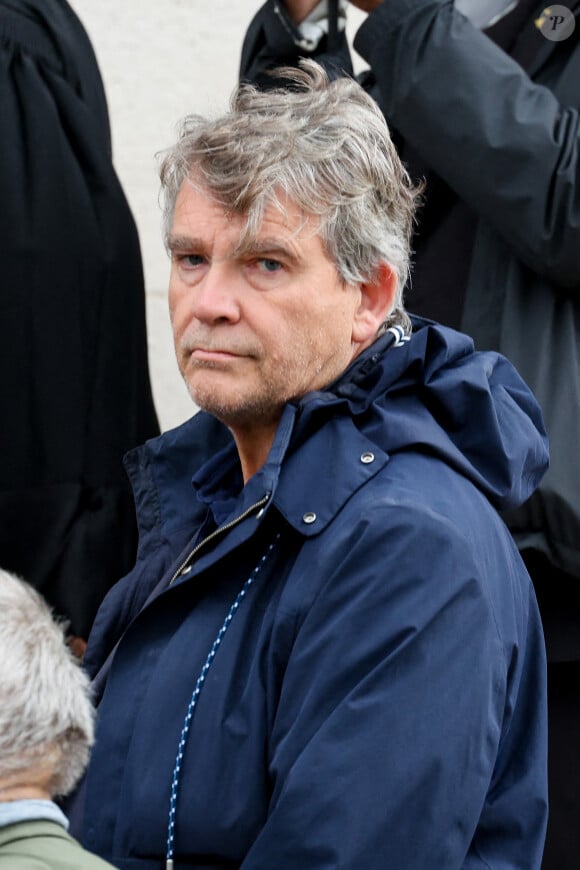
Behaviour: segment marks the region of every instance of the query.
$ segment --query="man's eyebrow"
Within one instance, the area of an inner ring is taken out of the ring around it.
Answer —
[[[293,249],[278,238],[274,237],[266,237],[258,239],[252,238],[242,241],[238,244],[233,252],[234,255],[240,257],[252,255],[253,256],[263,256],[267,255],[271,257],[281,256],[292,262],[298,262],[299,258]]]
[[[235,246],[230,255],[236,257],[258,256],[281,257],[292,263],[297,263],[300,259],[291,246],[287,245],[276,237],[266,237],[259,239],[243,239]],[[201,238],[171,233],[166,236],[166,248],[170,253],[181,252],[194,252],[201,255],[205,252],[206,244]]]
[[[191,250],[197,251],[204,249],[204,242],[200,239],[184,235],[178,235],[169,233],[166,238],[166,246],[169,252]]]

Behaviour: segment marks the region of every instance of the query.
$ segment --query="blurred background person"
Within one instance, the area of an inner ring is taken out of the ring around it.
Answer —
[[[71,791],[84,771],[93,739],[93,708],[90,700],[88,679],[65,645],[62,628],[53,620],[50,610],[40,595],[29,584],[0,569],[0,867],[10,870],[103,870],[112,866],[83,849],[66,831],[68,821],[52,798]]]
[[[580,845],[580,545],[580,177],[579,161],[580,51],[577,1],[546,8],[535,0],[355,0],[351,3],[329,0],[267,0],[250,24],[242,50],[241,77],[271,87],[267,71],[281,63],[295,65],[301,55],[351,74],[352,65],[343,22],[353,6],[369,14],[356,33],[353,46],[370,67],[359,78],[383,109],[404,162],[414,180],[426,178],[425,198],[414,237],[414,266],[406,300],[408,310],[470,333],[479,349],[495,349],[507,355],[533,390],[542,407],[550,439],[551,467],[537,490],[524,505],[504,515],[533,579],[541,610],[549,660],[549,749],[550,815],[543,870],[577,868]]]
[[[143,271],[136,227],[112,164],[108,113],[99,69],[86,32],[66,0],[4,0],[0,5],[0,198],[0,336],[2,377],[0,384],[0,563],[28,579],[69,622],[71,634],[86,639],[98,606],[107,590],[133,564],[136,544],[134,508],[121,460],[125,451],[158,432],[148,373]]]

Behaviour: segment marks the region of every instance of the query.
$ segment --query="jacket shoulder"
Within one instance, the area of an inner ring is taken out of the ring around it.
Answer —
[[[2,829],[0,840],[0,869],[5,870],[110,870],[111,865],[86,850],[62,828],[54,822],[37,820],[15,824]]]

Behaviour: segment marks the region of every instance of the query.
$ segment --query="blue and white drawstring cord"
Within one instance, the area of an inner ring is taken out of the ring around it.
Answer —
[[[166,853],[166,870],[173,870],[174,864],[173,860],[174,848],[175,821],[179,784],[183,758],[190,727],[197,702],[210,667],[226,632],[248,591],[266,562],[279,539],[281,534],[277,534],[274,540],[269,546],[250,576],[245,582],[230,609],[216,637],[196,682],[195,687],[188,706],[182,729],[173,773],[171,790]]]

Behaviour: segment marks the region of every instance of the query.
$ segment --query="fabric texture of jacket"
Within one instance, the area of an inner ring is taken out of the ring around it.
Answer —
[[[494,349],[506,355],[535,391],[550,422],[551,466],[540,487],[526,504],[508,513],[507,520],[520,549],[533,548],[545,554],[559,569],[580,578],[580,313],[580,155],[580,22],[567,40],[549,41],[536,30],[532,16],[520,39],[540,43],[522,67],[453,8],[451,0],[388,0],[367,17],[355,36],[354,47],[373,70],[362,81],[379,103],[390,125],[478,216],[461,327],[481,350]],[[271,87],[272,81],[265,71],[282,64],[296,65],[299,56],[312,56],[328,67],[353,71],[345,35],[330,53],[325,41],[312,53],[297,43],[296,34],[277,0],[268,0],[252,20],[242,49],[241,78]],[[580,3],[567,4],[578,17]],[[413,311],[412,287],[406,305]],[[433,277],[433,293],[437,293],[437,276]],[[538,16],[546,5],[538,4]]]
[[[563,4],[576,15],[576,30],[564,40],[550,42],[535,24],[546,4],[522,0],[498,26],[503,32],[502,48],[493,42],[500,34],[483,34],[455,10],[450,0],[387,0],[364,20],[355,37],[355,47],[372,69],[361,75],[361,82],[380,104],[402,154],[413,171],[419,164],[427,179],[426,204],[419,212],[414,278],[406,294],[406,307],[422,315],[421,303],[455,319],[480,349],[498,349],[514,362],[541,405],[550,439],[551,468],[526,504],[509,510],[504,516],[530,569],[539,600],[549,659],[549,735],[550,817],[543,870],[577,867],[580,848],[580,742],[580,496],[580,208],[579,185],[580,27],[578,2]],[[283,63],[293,65],[307,52],[300,46],[280,3],[271,0],[262,7],[249,27],[242,54],[241,76],[271,87],[265,70]],[[352,70],[346,39],[338,35],[339,45],[324,42],[311,54],[326,65]],[[451,310],[462,299],[462,309]]]
[[[37,820],[15,824],[0,828],[0,869],[5,870],[112,870],[111,865],[85,850],[56,822]]]
[[[334,385],[286,406],[267,463],[242,488],[237,455],[228,430],[204,412],[127,457],[142,531],[136,569],[111,590],[97,615],[85,661],[100,701],[96,741],[86,780],[71,814],[84,844],[123,870],[162,870],[172,805],[174,868],[381,869],[539,868],[546,820],[545,653],[533,587],[497,509],[520,503],[536,487],[548,460],[538,405],[510,364],[498,354],[475,354],[469,338],[417,319],[410,341],[389,334],[377,340]]]
[[[4,0],[0,5],[0,340],[3,377],[0,386],[0,564],[35,585],[60,615],[68,617],[72,634],[87,636],[98,606],[111,585],[133,566],[137,537],[132,499],[121,462],[126,451],[158,433],[148,374],[143,271],[136,226],[113,167],[107,107],[99,69],[86,32],[66,0]]]

